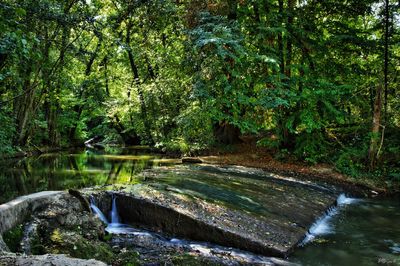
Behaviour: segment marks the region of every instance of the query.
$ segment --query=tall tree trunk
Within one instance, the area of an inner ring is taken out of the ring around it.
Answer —
[[[379,156],[380,149],[383,144],[384,136],[384,132],[381,133],[381,126],[384,130],[385,126],[381,124],[382,116],[382,95],[384,92],[384,122],[386,122],[387,102],[388,77],[389,51],[389,0],[385,0],[384,33],[384,42],[383,71],[384,79],[383,90],[381,85],[378,85],[375,97],[372,126],[371,133],[371,139],[369,151],[369,157],[370,169],[371,171],[375,169]]]
[[[59,141],[57,129],[57,111],[58,101],[56,96],[57,92],[53,85],[50,75],[51,69],[50,64],[50,60],[49,56],[51,44],[48,34],[48,29],[46,29],[45,47],[43,52],[44,64],[42,73],[43,85],[43,89],[45,96],[44,108],[47,125],[48,140],[47,141],[50,146],[59,146]],[[61,61],[61,67],[63,62],[64,57],[60,56]],[[62,49],[60,53],[63,53]]]
[[[286,125],[286,116],[287,116],[285,108],[281,107],[279,110],[278,119],[278,129],[282,147],[289,147],[289,133],[288,129]],[[279,66],[282,86],[286,86],[285,81],[286,80],[285,75],[285,63],[284,46],[283,31],[278,32],[278,46],[279,62]],[[279,27],[283,28],[285,20],[284,7],[284,0],[278,0],[278,9],[279,7],[278,14],[278,19]]]
[[[141,85],[138,68],[136,64],[132,50],[130,46],[131,36],[131,31],[132,25],[130,21],[127,27],[126,42],[126,43],[128,47],[127,52],[130,65],[134,80],[134,84],[135,84],[137,89],[140,105],[141,114],[141,118],[144,124],[146,137],[146,141],[148,141],[148,144],[154,144],[154,141],[151,134],[150,125],[147,115],[147,107],[144,98],[144,94]]]
[[[17,127],[17,135],[15,141],[16,145],[24,146],[27,144],[28,134],[28,126],[32,111],[34,102],[36,87],[31,81],[31,71],[32,69],[31,64],[27,64],[28,68],[25,71],[24,79],[25,79],[22,87],[24,94],[14,100],[14,111],[16,119]]]
[[[389,25],[390,15],[389,8],[390,8],[389,4],[389,0],[385,0],[385,25],[384,46],[384,120],[385,124],[387,122],[387,118],[388,94],[388,76],[389,56]]]
[[[85,73],[85,77],[86,77],[82,84],[80,94],[78,98],[83,98],[86,102],[86,95],[85,95],[87,88],[88,90],[88,85],[89,77],[92,71],[92,67],[100,49],[102,44],[102,36],[98,36],[98,42],[94,52],[92,52],[90,57],[86,65]],[[74,142],[76,142],[76,131],[82,114],[84,110],[85,104],[79,104],[74,107],[74,111],[77,113],[77,118],[76,120],[70,129],[69,134],[69,139]]]

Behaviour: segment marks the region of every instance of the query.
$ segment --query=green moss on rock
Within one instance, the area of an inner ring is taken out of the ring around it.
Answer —
[[[23,226],[24,225],[20,224],[9,230],[3,234],[3,239],[4,241],[7,245],[11,252],[20,252],[21,250],[21,246],[20,244],[23,237]]]

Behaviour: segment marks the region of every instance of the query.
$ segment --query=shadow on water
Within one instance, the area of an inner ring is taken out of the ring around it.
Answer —
[[[168,165],[177,163],[177,160],[165,159],[162,155],[151,153],[142,147],[136,148],[116,149],[109,151],[105,154],[99,151],[93,150],[78,150],[69,152],[46,154],[39,156],[28,157],[18,160],[8,160],[0,162],[0,204],[19,196],[45,190],[61,190],[71,188],[80,188],[92,186],[115,184],[115,183],[128,184],[138,183],[142,179],[137,175],[144,170],[157,166]]]

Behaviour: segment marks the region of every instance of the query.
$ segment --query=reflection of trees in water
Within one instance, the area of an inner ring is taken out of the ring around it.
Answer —
[[[0,169],[0,202],[4,202],[16,197],[22,195],[29,193],[32,186],[28,183],[30,179],[30,174],[29,169],[27,163],[25,159],[16,162],[14,161],[10,161],[4,164]]]
[[[83,152],[72,154],[46,154],[41,156],[24,158],[20,160],[6,161],[0,162],[0,201],[5,202],[18,196],[45,190],[62,190],[70,188],[79,188],[97,185],[104,185],[118,183],[129,183],[138,182],[138,175],[145,169],[153,167],[154,162],[147,155],[137,159],[116,159],[100,155]]]
[[[117,179],[122,169],[124,163],[122,162],[118,163],[112,162],[110,171],[109,172],[108,177],[106,183],[107,184],[114,184]]]

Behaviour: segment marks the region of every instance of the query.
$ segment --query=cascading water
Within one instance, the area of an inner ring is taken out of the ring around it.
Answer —
[[[112,207],[110,215],[111,219],[111,224],[118,224],[120,223],[120,219],[118,213],[116,202],[116,198],[115,194],[113,194],[112,199]]]
[[[106,228],[105,230],[110,233],[119,234],[126,234],[141,235],[145,235],[149,233],[145,232],[136,229],[128,225],[122,224],[120,222],[120,218],[118,214],[118,211],[116,201],[116,197],[113,193],[112,200],[112,207],[110,213],[111,222],[108,222],[108,220],[101,210],[97,207],[95,199],[93,196],[90,196],[90,206],[95,215],[108,226]]]
[[[92,210],[99,219],[103,222],[108,225],[109,223],[107,219],[103,213],[101,211],[96,205],[96,204],[95,200],[93,196],[90,196],[90,206]]]
[[[336,206],[330,208],[323,217],[319,218],[310,228],[303,241],[298,245],[303,246],[312,241],[317,237],[321,235],[325,235],[333,233],[334,229],[330,221],[338,212],[340,208],[346,205],[352,204],[358,201],[358,199],[350,198],[344,194],[340,194],[336,201]]]

